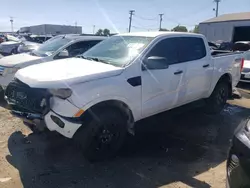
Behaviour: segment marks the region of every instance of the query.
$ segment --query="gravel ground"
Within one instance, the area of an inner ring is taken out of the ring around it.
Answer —
[[[136,127],[136,136],[127,140],[118,157],[110,161],[91,164],[84,160],[81,151],[74,147],[71,141],[54,134],[47,135],[31,133],[20,120],[11,116],[5,108],[5,102],[0,103],[0,147],[0,188],[55,188],[110,187],[128,188],[138,187],[153,188],[157,187],[176,188],[192,187],[205,188],[211,187],[220,188],[225,187],[226,165],[227,154],[230,144],[230,140],[235,130],[241,123],[245,121],[250,112],[250,92],[248,86],[244,85],[239,91],[243,98],[239,99],[230,100],[226,108],[220,115],[212,116],[205,115],[201,109],[183,108],[170,112],[158,115],[139,122]]]

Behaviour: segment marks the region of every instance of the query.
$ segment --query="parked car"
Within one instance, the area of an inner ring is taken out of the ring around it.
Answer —
[[[30,52],[34,50],[37,50],[40,45],[41,44],[33,42],[25,41],[23,42],[19,45],[17,50],[19,54],[20,53],[25,53]]]
[[[0,43],[4,42],[6,39],[4,35],[0,34]]]
[[[239,42],[235,42],[232,48],[233,51],[246,51],[250,50],[250,41],[237,41]]]
[[[242,63],[242,53],[219,54],[212,56],[207,41],[203,35],[187,33],[169,32],[143,32],[141,33],[130,33],[113,36],[103,41],[80,56],[73,58],[58,60],[28,67],[20,70],[16,73],[14,81],[8,85],[5,94],[5,98],[12,107],[12,113],[40,129],[47,128],[51,131],[55,131],[68,138],[74,138],[81,146],[86,157],[91,161],[109,158],[114,155],[123,143],[127,132],[133,133],[134,123],[142,119],[167,110],[172,109],[197,100],[206,100],[206,111],[210,113],[219,113],[223,108],[228,97],[232,92],[232,88],[239,82]]]
[[[5,55],[5,56],[8,55],[15,54],[17,53],[17,49],[18,47],[21,43],[22,42],[21,39],[18,38],[10,35],[6,35],[6,41],[1,43],[0,46],[0,54]]]
[[[39,45],[40,44],[51,38],[51,36],[30,35],[24,35],[19,38],[9,35],[7,35],[7,41],[0,44],[0,54],[6,55],[5,56],[19,53],[26,52],[36,49]],[[21,46],[20,48],[18,47]]]
[[[16,72],[20,69],[32,65],[52,61],[56,59],[60,59],[72,57],[81,54],[89,49],[107,37],[90,36],[72,35],[64,35],[52,40],[48,41],[41,45],[35,50],[29,53],[18,54],[10,56],[5,57],[0,60],[0,86],[4,89],[13,79]]]
[[[236,133],[232,141],[232,145],[228,156],[227,165],[227,188],[246,188],[250,187],[250,120],[248,119],[243,125],[242,127],[240,124],[239,128],[240,128]]]
[[[241,77],[240,81],[243,82],[245,82],[250,83],[250,51],[246,51],[245,53],[244,51],[244,60],[245,58],[244,63],[244,65],[241,73]]]

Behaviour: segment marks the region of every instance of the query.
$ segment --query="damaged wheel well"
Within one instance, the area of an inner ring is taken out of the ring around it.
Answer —
[[[121,101],[117,100],[108,100],[96,104],[88,109],[81,117],[82,120],[84,121],[88,121],[90,117],[91,118],[97,118],[95,114],[95,111],[98,110],[99,112],[101,108],[104,112],[105,110],[105,108],[110,107],[108,108],[113,108],[114,110],[118,110],[124,116],[127,121],[128,131],[132,134],[134,134],[133,127],[134,129],[134,118],[131,110],[128,105]]]

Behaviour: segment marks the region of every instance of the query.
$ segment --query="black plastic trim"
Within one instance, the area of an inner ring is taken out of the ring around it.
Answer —
[[[133,77],[128,79],[127,81],[130,85],[134,87],[142,85],[141,84],[141,76],[136,76],[138,77]]]

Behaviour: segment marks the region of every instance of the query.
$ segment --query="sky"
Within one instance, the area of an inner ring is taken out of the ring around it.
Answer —
[[[10,17],[13,17],[14,21],[14,31],[17,31],[20,27],[43,24],[51,24],[74,25],[82,26],[83,33],[91,33],[95,32],[99,29],[108,28],[114,33],[123,32],[127,32],[129,20],[129,10],[135,10],[135,14],[133,17],[131,31],[153,31],[159,29],[159,14],[164,13],[162,27],[163,28],[171,29],[177,25],[183,25],[190,29],[200,22],[215,17],[215,11],[212,10],[217,5],[211,0],[39,0],[11,0],[5,1],[1,0],[0,23],[0,31],[11,31]],[[238,12],[250,12],[250,0],[221,0],[219,7],[219,14],[222,14]]]

